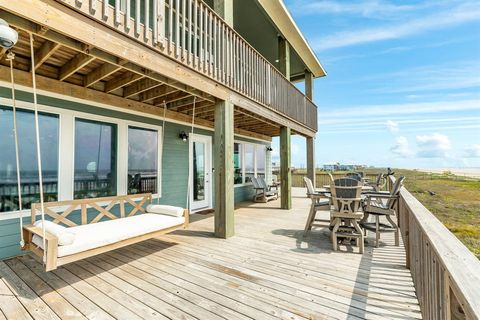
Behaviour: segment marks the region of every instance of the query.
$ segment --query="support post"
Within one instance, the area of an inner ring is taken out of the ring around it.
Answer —
[[[290,164],[291,166],[291,129],[287,127],[281,127],[280,132],[280,164],[281,186],[281,209],[291,209],[292,205],[292,201],[291,188],[292,184],[291,171]]]
[[[233,21],[233,0],[214,0],[213,7],[214,5],[214,11],[222,17],[230,27],[234,28]]]
[[[278,38],[279,64],[279,69],[282,74],[289,80],[290,80],[290,46],[287,40],[280,36]]]
[[[313,100],[314,80],[313,75],[309,70],[305,70],[305,96],[311,100],[313,101]]]
[[[306,147],[307,155],[306,153],[307,167],[307,177],[311,180],[314,187],[315,189],[316,185],[316,176],[315,155],[315,138],[313,137],[307,137],[306,140]]]
[[[218,101],[215,106],[214,135],[214,155],[215,177],[215,236],[221,238],[227,238],[234,235],[234,180],[233,173],[234,173],[233,162],[234,124],[233,126],[234,104],[228,101]]]

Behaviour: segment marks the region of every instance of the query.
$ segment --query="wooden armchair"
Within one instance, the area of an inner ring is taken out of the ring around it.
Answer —
[[[397,208],[400,190],[402,186],[405,177],[403,176],[397,179],[390,193],[373,193],[367,194],[363,204],[364,217],[360,223],[360,225],[366,230],[375,232],[376,236],[375,246],[378,247],[381,233],[390,232],[395,232],[395,245],[399,247],[399,230],[397,225],[392,218],[396,215]],[[388,223],[388,224],[380,221],[381,216],[385,217]],[[374,216],[374,222],[368,222],[370,215]]]
[[[363,212],[361,212],[361,201],[362,183],[358,180],[347,178],[342,178],[334,181],[334,185],[330,186],[331,194],[331,198],[333,206],[331,210],[331,218],[333,219],[332,242],[334,251],[336,251],[338,246],[338,237],[347,238],[355,238],[361,254],[364,252],[364,234],[358,223],[363,217]]]
[[[323,193],[316,192],[310,179],[304,176],[304,182],[307,189],[307,196],[312,200],[308,218],[305,227],[304,236],[306,236],[309,231],[314,227],[319,227],[324,225],[317,224],[314,222],[328,222],[327,226],[331,226],[331,219],[317,219],[316,216],[317,211],[330,211],[330,200],[326,199],[326,195]]]
[[[274,200],[278,199],[278,191],[270,191],[260,184],[260,183],[256,177],[251,177],[251,179],[255,193],[253,198],[254,202],[267,202],[270,200]]]

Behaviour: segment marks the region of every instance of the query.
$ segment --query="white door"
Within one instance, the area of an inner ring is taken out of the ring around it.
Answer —
[[[191,210],[194,211],[211,208],[212,204],[212,139],[208,136],[194,134],[190,139],[190,175],[191,179],[190,184],[190,196]]]

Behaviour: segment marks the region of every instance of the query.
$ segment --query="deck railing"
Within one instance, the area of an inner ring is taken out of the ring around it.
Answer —
[[[281,73],[209,7],[201,0],[57,0],[138,41],[157,50],[183,64],[261,104],[282,114],[312,129],[317,130],[317,107]]]
[[[399,201],[398,218],[402,236],[406,251],[406,263],[411,272],[422,313],[424,319],[480,319],[480,261],[426,208],[406,189],[402,188]]]

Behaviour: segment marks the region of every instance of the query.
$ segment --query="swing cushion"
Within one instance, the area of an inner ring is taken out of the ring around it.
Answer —
[[[185,217],[175,217],[167,215],[146,213],[124,218],[77,226],[68,228],[68,231],[75,234],[75,240],[71,245],[58,246],[58,257],[66,256],[108,245],[121,241],[176,226],[182,225],[185,221]],[[42,238],[35,235],[32,240],[33,244],[43,248]]]
[[[45,231],[57,237],[59,246],[67,245],[71,245],[74,242],[75,238],[75,234],[69,231],[69,229],[65,227],[50,221],[46,220],[45,221]],[[42,220],[40,220],[36,222],[35,221],[34,226],[39,228],[43,228],[42,224]],[[44,242],[41,239],[40,237],[40,242]]]
[[[184,209],[180,207],[177,207],[165,205],[161,205],[149,204],[146,208],[147,213],[151,213],[162,214],[177,217],[182,217],[184,213]]]

